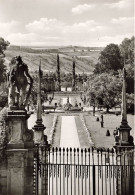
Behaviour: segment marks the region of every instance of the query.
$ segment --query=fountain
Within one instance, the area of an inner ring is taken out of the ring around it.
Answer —
[[[62,110],[63,108],[64,112],[66,111],[75,112],[73,111],[77,112],[76,111],[80,112],[81,111],[81,107],[79,105],[78,107],[77,101],[75,101],[75,105],[74,106],[70,103],[72,102],[68,100],[70,99],[68,95],[66,102],[66,104],[65,102],[62,106]]]
[[[69,101],[69,95],[67,98],[67,103],[63,105],[63,107],[65,111],[69,111],[72,107],[72,105]]]

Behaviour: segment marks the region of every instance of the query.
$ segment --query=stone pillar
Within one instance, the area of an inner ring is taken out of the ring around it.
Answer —
[[[38,89],[37,106],[37,118],[36,123],[32,129],[33,129],[34,133],[34,142],[36,146],[37,144],[37,160],[41,162],[40,163],[41,174],[39,174],[39,167],[37,167],[37,171],[36,169],[38,180],[38,195],[48,195],[48,173],[47,169],[48,169],[47,165],[48,155],[48,151],[49,145],[47,141],[47,137],[48,136],[44,135],[44,131],[46,128],[42,122],[42,117],[41,100],[41,76],[40,71],[41,73],[41,68],[39,65],[39,74]],[[43,170],[45,167],[45,172],[43,176]]]
[[[33,129],[34,133],[34,143],[38,145],[43,142],[44,142],[44,132],[45,128],[43,124],[42,123],[42,111],[41,96],[41,71],[42,73],[41,68],[41,62],[40,60],[39,71],[38,85],[37,98],[37,118],[36,123],[32,129]]]
[[[39,195],[48,195],[48,153],[50,150],[49,151],[50,145],[48,144],[47,137],[45,134],[44,139],[44,143],[40,144],[39,147],[39,157],[41,164],[41,174],[39,179],[40,183],[39,190]]]
[[[122,147],[117,147],[117,156],[116,161],[118,166],[117,167],[117,173],[119,173],[119,175],[117,175],[116,188],[116,194],[119,195],[134,195],[134,178],[133,159],[134,159],[133,155],[134,151],[133,152],[133,147],[126,147],[128,148]]]
[[[34,132],[34,141],[37,146],[38,154],[37,159],[38,157],[38,161],[40,161],[41,165],[40,163],[41,174],[39,174],[39,171],[37,176],[38,178],[38,195],[48,195],[48,170],[47,172],[48,166],[47,167],[48,159],[48,148],[51,146],[48,144],[47,137],[48,136],[44,135],[44,130],[45,128],[43,124],[42,123],[42,119],[38,120],[36,122],[36,126],[35,124],[33,128]],[[44,169],[45,171],[42,170]],[[44,175],[43,173],[44,171]]]
[[[5,156],[3,156],[1,149],[0,151],[0,194],[3,195],[7,195],[7,162]]]
[[[6,151],[7,155],[7,194],[10,195],[32,195],[33,193],[33,165],[34,153],[34,149],[12,149]]]
[[[33,164],[34,154],[35,152],[33,138],[33,134],[32,130],[28,130],[27,125],[27,120],[29,116],[26,111],[22,110],[16,110],[12,111],[9,111],[6,117],[6,121],[8,128],[8,133],[7,131],[8,136],[8,140],[6,152],[7,173],[7,193],[4,194],[13,195],[32,195],[33,193]]]
[[[27,124],[27,120],[29,117],[25,108],[28,104],[28,102],[31,91],[33,80],[29,73],[27,64],[23,63],[21,56],[16,56],[18,57],[14,57],[14,61],[10,69],[9,76],[9,109],[5,118],[6,123],[5,132],[6,136],[2,146],[2,150],[4,153],[4,159],[2,163],[0,163],[0,176],[1,174],[1,168],[6,168],[6,191],[2,190],[2,195],[33,195],[33,163],[35,151],[33,139],[33,131],[28,129]],[[3,162],[5,162],[5,167],[3,166]],[[1,180],[0,185],[1,187]]]
[[[134,185],[133,164],[133,159],[134,161],[133,154],[134,153],[133,151],[134,147],[133,138],[130,134],[131,127],[128,125],[126,109],[126,73],[124,68],[123,70],[123,79],[122,98],[122,108],[121,115],[122,119],[120,127],[118,129],[118,135],[115,136],[115,144],[114,148],[118,151],[117,154],[117,158],[116,160],[118,165],[120,165],[120,177],[117,177],[117,195],[123,195],[128,194],[132,195],[134,194],[134,190],[133,189]]]
[[[16,110],[12,111],[8,111],[8,115],[6,117],[6,123],[8,127],[8,141],[7,148],[12,149],[17,149],[33,147],[33,134],[32,130],[28,130],[27,123],[27,119],[28,119],[30,115],[25,111],[21,110]]]

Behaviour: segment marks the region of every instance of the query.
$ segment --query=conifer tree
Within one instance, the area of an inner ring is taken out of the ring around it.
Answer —
[[[72,90],[75,91],[75,60],[73,58],[73,64],[72,77]]]
[[[61,91],[61,86],[60,73],[60,67],[59,58],[59,54],[57,54],[57,64],[56,77],[56,89],[57,91]]]

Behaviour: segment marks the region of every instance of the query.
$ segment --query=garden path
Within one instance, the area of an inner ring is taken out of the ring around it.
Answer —
[[[80,145],[77,129],[75,121],[75,117],[73,116],[62,116],[61,129],[60,147],[76,147],[74,148],[80,147]]]

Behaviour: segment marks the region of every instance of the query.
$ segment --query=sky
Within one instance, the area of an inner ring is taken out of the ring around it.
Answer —
[[[0,0],[0,37],[4,38],[5,40],[10,42],[11,45],[34,46],[65,46],[69,45],[80,46],[105,46],[111,43],[120,44],[124,38],[131,38],[134,34],[134,0]]]

